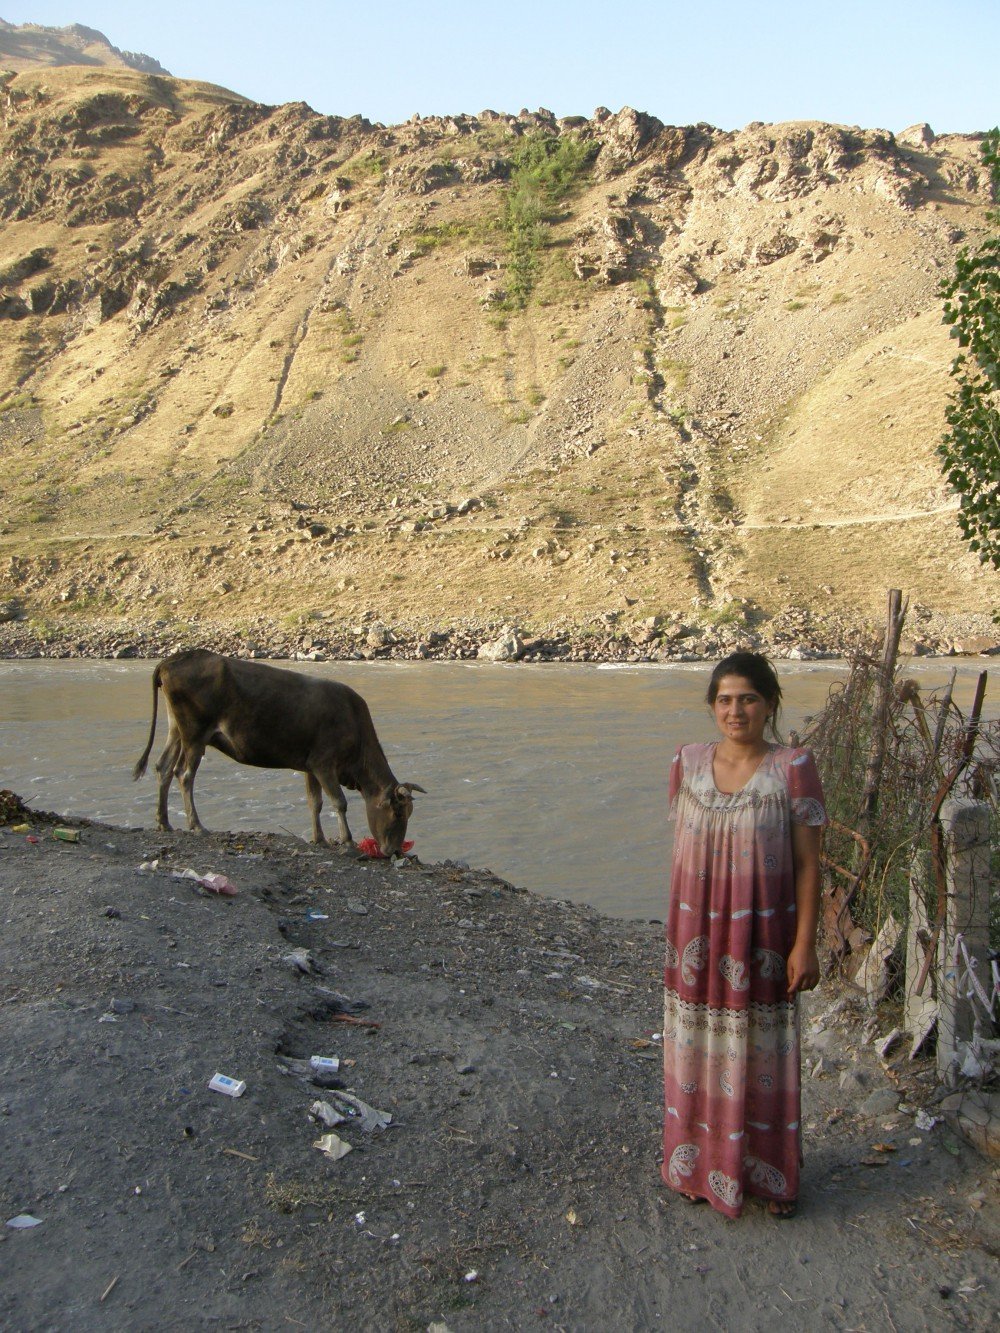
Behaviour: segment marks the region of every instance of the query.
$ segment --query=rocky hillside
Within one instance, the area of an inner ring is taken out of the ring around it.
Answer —
[[[0,336],[0,603],[23,634],[91,634],[94,625],[128,625],[177,639],[191,620],[319,651],[385,624],[384,644],[491,634],[503,624],[607,654],[707,651],[750,637],[785,648],[836,645],[880,612],[889,585],[912,595],[911,632],[927,647],[983,647],[999,585],[963,547],[935,459],[952,353],[936,290],[959,245],[981,235],[988,201],[976,140],[915,127],[901,134],[820,124],[669,127],[633,109],[559,121],[545,111],[422,119],[391,127],[319,115],[303,104],[266,108],[214,87],[130,69],[62,65],[2,76]]]
[[[144,54],[119,50],[100,32],[76,23],[59,29],[35,24],[14,25],[0,19],[0,67],[17,72],[55,65],[110,66],[132,69],[145,73],[170,74],[156,60]]]

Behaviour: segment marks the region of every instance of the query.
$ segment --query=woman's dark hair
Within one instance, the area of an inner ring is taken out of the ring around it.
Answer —
[[[748,651],[736,651],[720,661],[713,670],[706,695],[706,701],[710,707],[714,705],[722,679],[727,676],[739,676],[749,680],[753,687],[773,708],[769,723],[772,734],[778,738],[777,722],[782,696],[782,691],[774,666],[765,655]]]

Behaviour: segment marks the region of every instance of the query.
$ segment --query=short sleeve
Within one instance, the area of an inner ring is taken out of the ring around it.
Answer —
[[[674,804],[682,783],[684,774],[683,755],[683,747],[678,747],[671,765],[669,775],[669,806],[672,812]]]
[[[803,749],[793,750],[788,769],[788,788],[792,823],[814,826],[824,826],[829,822],[825,807],[821,783],[814,757],[810,751]]]

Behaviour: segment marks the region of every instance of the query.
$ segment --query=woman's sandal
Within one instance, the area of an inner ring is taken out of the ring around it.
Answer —
[[[772,1200],[768,1202],[767,1209],[769,1215],[776,1220],[787,1220],[792,1218],[796,1215],[797,1209],[797,1200]]]
[[[707,1201],[701,1196],[694,1194],[681,1191],[678,1191],[680,1197],[686,1202],[692,1205],[701,1204]]]

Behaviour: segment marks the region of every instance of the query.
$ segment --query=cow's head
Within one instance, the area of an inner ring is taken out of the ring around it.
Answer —
[[[408,821],[413,809],[412,791],[425,792],[422,787],[414,783],[400,783],[388,786],[365,800],[369,829],[383,855],[387,857],[399,855],[402,850]]]

